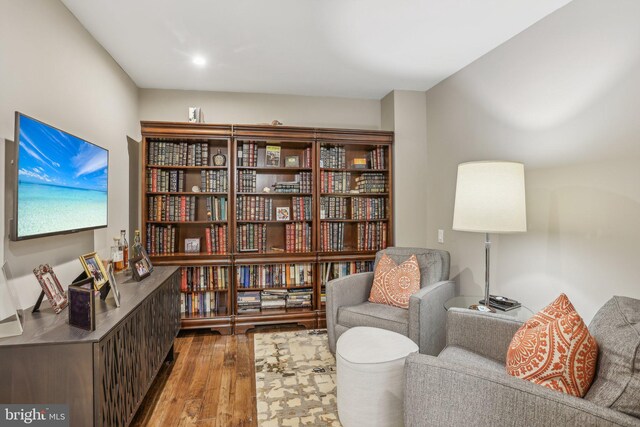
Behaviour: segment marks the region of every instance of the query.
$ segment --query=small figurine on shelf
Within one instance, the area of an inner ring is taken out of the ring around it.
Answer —
[[[192,123],[201,123],[202,121],[202,115],[201,108],[199,107],[189,107],[188,112],[188,121]]]
[[[226,164],[226,158],[224,154],[222,154],[221,149],[218,149],[216,155],[215,153],[212,157],[212,165],[215,166],[225,166]]]

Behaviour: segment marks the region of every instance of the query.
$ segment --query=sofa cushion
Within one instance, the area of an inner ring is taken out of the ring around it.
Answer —
[[[390,305],[401,308],[408,309],[410,297],[420,290],[420,272],[418,263],[415,255],[410,256],[410,258],[399,265],[388,256],[383,255],[375,268],[373,283],[368,301],[374,303]]]
[[[506,361],[508,374],[559,391],[578,397],[584,397],[594,378],[598,349],[596,341],[590,334],[584,322],[566,296],[562,293],[557,299],[526,322],[515,334],[508,348]]]
[[[350,328],[360,326],[366,326],[384,329],[399,333],[408,336],[408,310],[403,309],[387,305],[366,302],[353,306],[343,306],[338,309],[337,324]]]
[[[487,370],[504,374],[505,367],[503,363],[494,360],[459,346],[447,346],[438,356],[438,358],[442,358],[443,360],[476,369]]]
[[[597,366],[596,378],[585,398],[596,404],[614,409],[636,417],[640,417],[640,300],[626,297],[614,296],[597,313],[590,324],[589,329],[599,343],[600,351]]]

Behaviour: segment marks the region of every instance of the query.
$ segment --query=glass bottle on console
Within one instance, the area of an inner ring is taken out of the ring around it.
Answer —
[[[114,237],[113,240],[114,240],[113,245],[111,248],[111,260],[113,264],[114,270],[116,272],[122,271],[123,267],[124,269],[123,252],[120,243],[120,237]]]
[[[119,242],[123,255],[123,261],[122,270],[128,270],[129,258],[129,246],[128,242],[126,238],[126,230],[121,230],[121,234]]]
[[[140,256],[142,253],[142,248],[140,232],[139,230],[135,230],[134,238],[133,243],[131,248],[132,256],[133,258]]]

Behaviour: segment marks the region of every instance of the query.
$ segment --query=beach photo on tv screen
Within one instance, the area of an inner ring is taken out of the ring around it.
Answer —
[[[107,226],[108,202],[107,192],[108,174],[108,150],[93,144],[24,115],[20,115],[18,134],[19,141],[18,156],[17,215],[17,239],[103,227]]]

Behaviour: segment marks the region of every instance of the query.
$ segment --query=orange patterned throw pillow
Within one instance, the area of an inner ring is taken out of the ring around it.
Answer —
[[[589,389],[594,377],[598,353],[597,341],[592,337],[583,321],[565,294],[561,294],[558,298],[527,321],[515,334],[510,344],[507,355],[507,373],[513,376],[531,381],[537,384],[578,397],[583,397]]]
[[[420,290],[420,268],[416,256],[412,255],[409,259],[398,265],[389,257],[384,253],[378,263],[375,270],[373,284],[369,299],[370,302],[389,305],[407,309],[409,305],[410,296]]]

